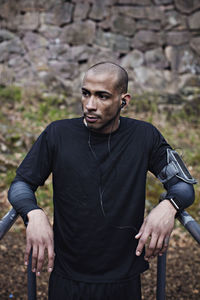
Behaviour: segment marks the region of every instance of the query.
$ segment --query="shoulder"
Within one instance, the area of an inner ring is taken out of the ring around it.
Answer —
[[[158,130],[154,125],[150,123],[145,121],[132,118],[122,117],[121,116],[122,121],[125,125],[126,128],[136,129],[135,128],[138,130],[151,132],[153,133],[154,131],[158,131]]]
[[[78,117],[80,118],[65,119],[59,120],[54,121],[47,126],[45,130],[48,132],[56,132],[74,128],[79,127],[82,121],[82,118]]]

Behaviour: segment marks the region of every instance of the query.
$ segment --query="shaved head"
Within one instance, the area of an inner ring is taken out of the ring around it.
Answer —
[[[110,62],[101,62],[99,63],[98,63],[89,68],[86,74],[86,77],[88,72],[93,72],[95,77],[95,74],[101,74],[106,73],[110,74],[112,78],[116,76],[116,80],[115,87],[120,94],[123,93],[127,93],[128,85],[128,75],[126,71],[120,66],[114,63]]]

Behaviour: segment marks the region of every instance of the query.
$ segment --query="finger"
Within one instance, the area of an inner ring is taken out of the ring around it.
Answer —
[[[147,260],[151,259],[150,258],[155,256],[155,251],[157,246],[158,236],[157,234],[152,234],[152,236],[151,236],[149,244],[146,249],[145,256],[144,258]]]
[[[35,246],[34,244],[32,251],[32,272],[36,272],[37,261],[38,253],[38,246],[37,245]]]
[[[150,232],[146,232],[144,233],[143,233],[139,239],[138,245],[136,249],[136,255],[138,256],[142,253],[144,246],[148,240],[149,236],[150,236]]]
[[[163,245],[164,237],[162,236],[160,236],[157,241],[157,244],[153,254],[154,256],[154,257],[161,253],[162,249],[163,249]]]
[[[136,239],[139,239],[141,236],[144,230],[145,224],[146,224],[146,220],[144,220],[143,224],[141,226],[139,231],[135,236]]]
[[[54,262],[54,256],[55,258],[53,243],[51,243],[48,247],[48,272],[51,272],[53,270]]]
[[[42,269],[43,264],[44,260],[44,248],[45,250],[44,246],[40,245],[38,250],[37,263],[37,275],[39,276]]]
[[[27,242],[24,256],[24,263],[27,267],[28,265],[29,257],[31,249],[31,244],[28,242]]]
[[[170,236],[166,236],[163,241],[163,246],[160,252],[159,251],[159,255],[162,255],[167,249],[169,245],[169,242]]]

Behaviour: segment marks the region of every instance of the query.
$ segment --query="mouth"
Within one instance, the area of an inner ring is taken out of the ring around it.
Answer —
[[[95,123],[98,119],[99,117],[95,115],[89,115],[85,114],[84,117],[86,121],[86,122],[91,123]]]

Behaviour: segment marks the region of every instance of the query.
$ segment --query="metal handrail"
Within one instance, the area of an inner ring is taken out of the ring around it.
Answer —
[[[33,271],[32,273],[32,250],[29,256],[29,259],[27,271],[28,292],[28,300],[35,300],[37,299],[36,288],[36,275]],[[13,207],[0,221],[0,240],[3,238],[5,234],[6,234],[17,219],[19,215],[17,213]]]
[[[162,256],[158,256],[157,263],[157,284],[156,299],[159,300],[165,300],[165,296],[166,276],[166,262],[167,250]],[[178,214],[177,218],[190,234],[200,245],[200,224],[196,222],[194,218],[187,212],[183,210],[183,211]]]
[[[167,250],[162,256],[158,256],[157,265],[157,283],[156,300],[165,300],[166,273],[166,262]],[[195,240],[200,244],[200,224],[197,223],[194,218],[185,211],[179,213],[177,218]],[[0,241],[14,223],[18,217],[17,212],[12,208],[0,221]],[[31,264],[32,266],[32,252],[29,257],[28,270],[27,274],[28,278],[28,300],[37,300],[36,289],[36,275],[32,271]]]

